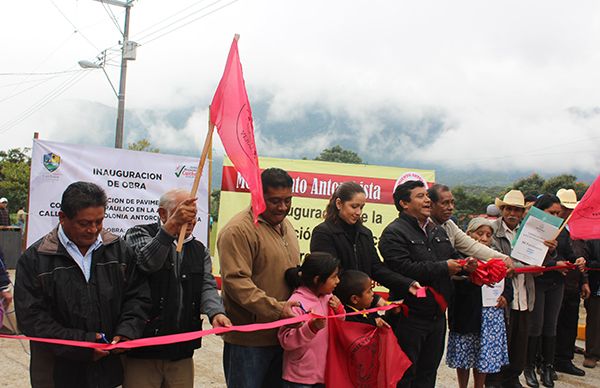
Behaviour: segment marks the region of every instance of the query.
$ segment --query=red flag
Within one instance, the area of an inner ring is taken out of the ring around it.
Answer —
[[[401,379],[407,369],[411,366],[411,362],[399,346],[396,338],[391,329],[387,327],[378,328],[369,324],[357,322],[348,322],[337,319],[328,319],[329,341],[325,382],[327,387],[387,388],[396,387],[396,383]]]
[[[224,73],[213,98],[210,108],[210,120],[216,127],[227,154],[236,169],[242,176],[248,185],[252,197],[251,201],[255,224],[257,222],[257,218],[266,208],[263,196],[263,192],[257,153],[254,136],[252,113],[245,87],[237,44],[239,36],[237,34],[233,39],[225,68]]]
[[[587,190],[585,194],[574,210],[568,222],[569,230],[572,239],[600,239],[600,175]]]

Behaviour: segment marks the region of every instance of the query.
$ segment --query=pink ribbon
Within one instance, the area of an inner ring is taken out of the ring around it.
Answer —
[[[142,338],[128,341],[120,342],[116,344],[107,344],[82,341],[22,336],[18,335],[8,335],[0,334],[0,338],[26,340],[61,345],[98,349],[108,351],[116,349],[131,349],[141,347],[169,344],[194,340],[212,334],[222,334],[233,331],[244,332],[252,332],[262,330],[266,330],[307,321],[316,318],[323,318],[330,319],[389,310],[402,306],[402,303],[394,302],[388,305],[373,308],[356,312],[338,314],[326,316],[311,313],[266,323],[260,323],[227,327],[219,327],[210,329],[155,337]]]

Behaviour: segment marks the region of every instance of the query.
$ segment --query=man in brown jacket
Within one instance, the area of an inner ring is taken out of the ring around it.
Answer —
[[[266,209],[258,218],[258,225],[254,225],[251,207],[234,216],[219,234],[217,244],[219,252],[222,280],[222,296],[227,315],[235,325],[270,322],[293,316],[291,309],[293,302],[286,302],[292,293],[284,279],[284,274],[287,269],[298,265],[300,260],[300,251],[294,228],[286,218],[291,206],[293,180],[286,171],[276,168],[270,168],[263,171],[261,177]],[[228,387],[243,388],[282,387],[282,351],[277,338],[277,329],[249,333],[231,332],[224,335],[224,346],[223,359],[225,376]]]

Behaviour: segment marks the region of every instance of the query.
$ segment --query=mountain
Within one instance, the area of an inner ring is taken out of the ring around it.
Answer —
[[[418,115],[411,115],[398,109],[383,108],[367,117],[354,116],[343,112],[332,112],[316,105],[311,107],[299,107],[297,111],[278,113],[271,98],[266,97],[253,102],[253,112],[258,152],[262,156],[279,157],[295,159],[313,159],[324,149],[338,144],[344,148],[356,151],[367,164],[436,170],[436,181],[450,185],[507,186],[515,180],[532,174],[536,169],[511,169],[501,172],[480,168],[451,168],[446,165],[424,162],[418,157],[420,150],[434,139],[443,134],[447,118],[444,112],[434,109],[424,110]],[[208,105],[201,101],[196,104],[174,109],[131,109],[126,112],[126,143],[148,138],[154,147],[160,148],[161,152],[189,156],[199,156],[202,140],[200,128],[205,128],[206,111],[195,107]],[[52,108],[55,124],[54,133],[50,130],[50,137],[57,141],[76,143],[90,143],[112,147],[114,140],[114,125],[115,109],[101,104],[76,100]],[[584,182],[591,183],[595,177],[596,171],[569,171],[540,174],[546,177],[563,173],[572,173]],[[214,152],[213,188],[220,187],[222,156]],[[455,158],[451,149],[447,153]]]

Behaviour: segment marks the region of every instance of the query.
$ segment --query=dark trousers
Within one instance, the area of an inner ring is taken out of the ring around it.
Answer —
[[[574,357],[574,350],[578,329],[580,298],[579,291],[565,290],[562,304],[557,323],[557,333],[561,334],[556,337],[556,344],[555,363],[556,365],[568,363],[572,361]]]
[[[590,296],[584,303],[586,310],[586,343],[585,356],[588,358],[600,359],[600,296]]]
[[[225,343],[223,351],[223,360],[225,379],[228,388],[280,388],[283,386],[282,373],[282,364],[283,350],[280,346],[254,347],[244,346]]]
[[[401,381],[397,383],[397,388],[431,388],[435,387],[437,371],[439,365],[443,354],[446,329],[446,319],[443,315],[436,318],[427,320],[409,316],[405,317],[400,314],[395,322],[392,322],[395,334],[398,339],[398,343],[413,364],[405,373]]]
[[[535,281],[535,302],[533,310],[531,314],[529,329],[529,335],[536,337],[541,336],[552,337],[556,336],[557,322],[562,303],[564,288],[564,281],[559,282],[539,281]]]
[[[527,311],[510,310],[507,331],[507,339],[509,358],[509,365],[503,367],[501,371],[497,373],[487,375],[486,380],[486,385],[501,385],[516,380],[523,371],[526,364],[527,356],[527,348],[529,333],[529,324],[531,312]]]

